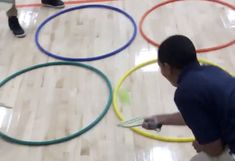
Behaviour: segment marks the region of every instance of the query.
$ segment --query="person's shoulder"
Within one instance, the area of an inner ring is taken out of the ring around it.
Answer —
[[[209,65],[207,67],[207,65],[205,66],[201,66],[198,68],[194,70],[192,70],[186,74],[178,85],[179,89],[186,90],[190,89],[191,90],[201,90],[201,89],[211,85],[218,79],[215,78],[219,78],[221,79],[225,78],[230,75],[223,70],[218,67]]]
[[[182,91],[196,91],[201,90],[205,85],[206,87],[208,83],[209,85],[209,83],[205,76],[203,75],[207,75],[203,69],[201,69],[197,70],[191,71],[186,74],[178,85],[177,87],[177,91],[181,92]]]
[[[181,80],[177,87],[175,94],[175,98],[185,98],[203,96],[208,95],[208,93],[213,92],[219,87],[221,87],[217,85],[221,83],[221,82],[225,82],[226,79],[230,80],[231,76],[227,73],[221,69],[215,66],[201,66],[201,67],[191,71],[186,74]]]
[[[205,67],[201,67],[200,69],[194,70],[187,73],[177,86],[177,88],[175,92],[175,99],[187,98],[194,97],[198,95],[201,95],[207,91],[211,83],[208,79],[207,77],[209,72],[205,71],[206,70]]]

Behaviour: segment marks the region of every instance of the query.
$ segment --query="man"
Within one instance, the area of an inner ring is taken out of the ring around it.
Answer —
[[[22,28],[18,20],[18,15],[16,6],[15,1],[15,0],[12,1],[12,6],[7,12],[8,19],[8,23],[9,27],[15,36],[19,38],[22,38],[26,36],[24,29]],[[58,8],[63,8],[65,3],[60,0],[41,0],[42,5],[47,7]]]

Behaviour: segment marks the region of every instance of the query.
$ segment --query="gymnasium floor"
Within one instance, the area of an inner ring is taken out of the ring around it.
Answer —
[[[108,92],[105,82],[94,73],[81,67],[59,66],[37,69],[19,76],[0,88],[0,102],[12,107],[12,109],[0,108],[0,122],[1,132],[18,139],[32,141],[43,141],[56,139],[67,136],[76,132],[91,122],[102,112],[108,97]],[[124,129],[116,126],[119,122],[111,107],[103,119],[91,130],[80,136],[64,143],[47,146],[36,147],[12,144],[0,139],[0,161],[121,161],[188,161],[196,153],[190,143],[172,143],[162,142],[141,136],[128,129]],[[39,41],[45,49],[64,57],[83,58],[98,56],[112,51],[125,44],[130,38],[133,32],[133,27],[129,20],[119,13],[105,9],[83,9],[64,14],[49,22],[42,30],[39,36]],[[208,48],[231,41],[235,35],[235,12],[227,7],[215,3],[198,0],[187,0],[180,2],[169,4],[154,11],[145,19],[143,27],[144,32],[153,39],[160,42],[172,34],[183,34],[189,36],[198,48]],[[26,38],[20,39],[14,37],[8,27],[5,13],[9,5],[1,3],[0,12],[0,76],[1,80],[19,70],[36,64],[59,61],[40,52],[34,41],[35,31],[39,24],[49,16],[59,11],[54,9],[39,7],[40,1],[34,0],[16,0],[19,7],[19,19],[27,34]],[[161,75],[156,64],[140,69],[127,78],[121,87],[119,95],[118,104],[126,118],[173,112],[177,111],[173,98],[175,89]],[[125,72],[138,64],[157,57],[157,48],[145,41],[138,31],[136,39],[127,49],[111,57],[104,59],[85,63],[97,68],[104,72],[110,80],[114,89],[118,81]],[[164,2],[159,0],[122,0],[98,2],[84,0],[71,2],[67,1],[66,9],[77,5],[98,4],[104,4],[120,8],[130,14],[138,24],[143,14],[157,3]],[[198,56],[221,66],[230,72],[235,74],[235,60],[234,53],[235,45],[220,50],[198,54]],[[163,127],[159,135],[179,137],[191,137],[192,135],[189,129],[185,127]],[[235,5],[235,0],[222,0],[226,2]]]

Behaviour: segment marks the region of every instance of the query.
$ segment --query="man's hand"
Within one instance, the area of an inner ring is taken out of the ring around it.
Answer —
[[[199,142],[195,140],[192,144],[197,153],[199,153],[203,151],[203,146],[198,143]]]
[[[224,150],[224,147],[220,139],[219,139],[217,140],[216,140],[210,143],[202,145],[199,144],[198,141],[195,141],[193,142],[193,146],[198,153],[203,151],[204,152],[213,157],[214,157],[218,156],[222,154]]]
[[[153,116],[152,116],[144,119],[144,121],[142,125],[142,127],[148,130],[154,130],[158,128],[159,124],[160,123],[157,115]]]

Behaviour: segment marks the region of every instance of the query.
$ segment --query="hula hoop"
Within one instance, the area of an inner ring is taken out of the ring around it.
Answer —
[[[93,121],[86,126],[81,129],[81,130],[70,135],[62,138],[52,140],[44,141],[28,141],[17,139],[0,132],[0,137],[6,141],[17,144],[33,146],[38,146],[55,144],[62,143],[68,141],[77,137],[88,131],[92,128],[97,124],[99,123],[99,122],[105,115],[108,111],[110,107],[112,100],[112,89],[111,84],[107,76],[99,70],[91,66],[84,64],[73,62],[49,62],[51,63],[47,63],[35,65],[21,70],[9,76],[0,82],[0,87],[1,87],[9,81],[22,74],[32,70],[44,67],[52,66],[67,65],[75,66],[84,68],[94,72],[100,76],[105,82],[108,88],[109,94],[109,96],[106,104],[105,107],[98,117]]]
[[[156,5],[146,12],[145,12],[140,21],[139,24],[140,27],[139,28],[140,33],[145,40],[149,43],[159,48],[160,44],[146,35],[143,30],[143,24],[145,19],[150,13],[159,8],[168,4],[176,2],[185,1],[187,0],[169,0],[164,2],[163,2]],[[201,53],[214,51],[222,49],[230,46],[234,44],[235,44],[235,39],[231,41],[217,46],[206,48],[201,49],[197,49],[197,53]],[[220,4],[229,8],[235,11],[235,6],[226,2],[225,2],[218,0],[200,0],[203,1],[207,1],[215,3]]]
[[[54,58],[66,61],[93,61],[106,58],[114,55],[122,51],[132,44],[131,43],[134,41],[134,40],[137,34],[137,26],[134,20],[129,14],[122,10],[118,8],[106,5],[81,5],[83,6],[78,6],[65,9],[49,17],[40,24],[36,31],[35,37],[35,41],[37,46],[39,50],[45,54]],[[87,8],[96,8],[107,9],[115,11],[123,15],[128,18],[128,20],[132,23],[134,31],[131,37],[126,44],[119,48],[109,53],[98,56],[87,58],[72,58],[61,56],[58,55],[48,51],[49,50],[44,49],[39,42],[39,35],[42,29],[48,22],[57,17],[68,12],[70,12],[76,10],[85,9]]]
[[[126,120],[124,116],[120,110],[118,106],[118,95],[120,88],[122,84],[126,79],[129,76],[134,72],[143,67],[157,62],[157,59],[153,59],[153,60],[148,61],[138,65],[132,68],[123,75],[119,80],[115,88],[114,87],[113,98],[113,108],[116,115],[119,119],[120,121],[124,121]],[[139,134],[149,138],[154,139],[161,141],[168,142],[190,142],[194,141],[194,138],[192,137],[172,137],[157,135],[138,128],[132,128],[130,129]],[[205,60],[200,59],[199,61],[203,64],[208,64],[217,66],[226,71],[225,69],[215,64]]]

